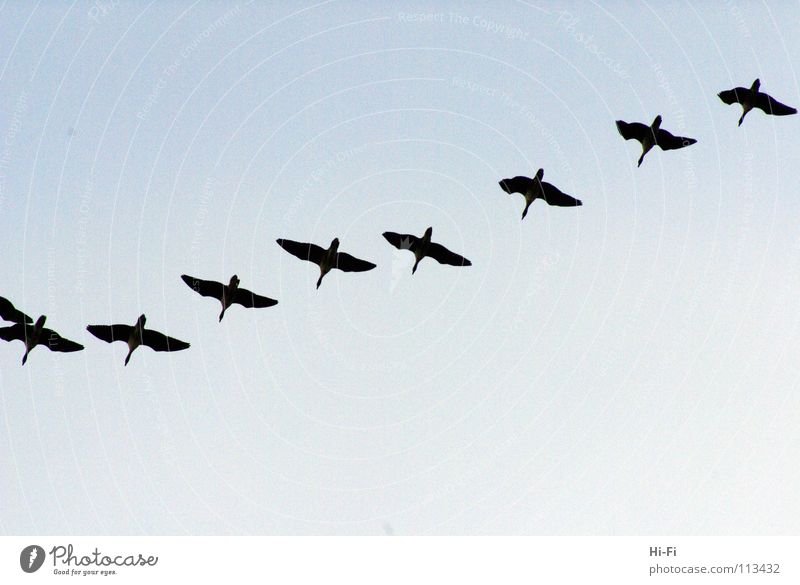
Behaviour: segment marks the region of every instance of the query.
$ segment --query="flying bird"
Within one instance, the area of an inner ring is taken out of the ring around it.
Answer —
[[[158,352],[180,351],[189,348],[190,344],[167,336],[159,332],[145,328],[146,316],[142,313],[134,326],[122,324],[108,325],[88,325],[87,330],[97,338],[110,343],[121,341],[127,343],[129,350],[124,363],[126,367],[133,351],[142,344]]]
[[[658,146],[663,150],[669,150],[682,148],[698,142],[694,139],[685,137],[675,136],[665,130],[660,129],[662,118],[658,114],[650,127],[640,123],[627,123],[621,120],[616,120],[616,125],[619,132],[625,140],[636,139],[642,144],[642,154],[638,161],[638,166],[641,166],[644,157],[654,146]]]
[[[779,116],[789,115],[797,113],[797,109],[783,104],[779,102],[767,94],[759,91],[760,85],[760,80],[756,79],[749,89],[740,87],[720,92],[718,96],[723,102],[729,105],[739,103],[742,107],[743,112],[737,125],[741,126],[746,114],[754,108],[759,108],[767,114]]]
[[[11,326],[0,328],[0,339],[7,341],[19,340],[25,343],[25,352],[22,359],[22,365],[26,363],[29,353],[38,345],[44,345],[52,351],[61,352],[73,352],[85,349],[82,345],[62,337],[54,331],[44,327],[46,316],[40,316],[34,324],[29,323],[30,318],[20,313],[23,321]],[[3,312],[3,318],[8,320],[8,313]]]
[[[200,279],[186,275],[181,275],[182,280],[197,293],[203,296],[216,298],[222,304],[222,310],[219,316],[219,322],[223,319],[226,310],[234,303],[241,305],[247,308],[264,308],[276,305],[279,301],[263,296],[257,295],[248,290],[239,287],[240,281],[237,275],[233,275],[227,285],[214,281]]]
[[[562,192],[552,184],[542,181],[544,174],[544,170],[540,168],[533,179],[523,176],[518,176],[501,180],[499,184],[504,191],[509,194],[519,193],[524,196],[526,203],[521,219],[525,219],[528,209],[535,199],[542,199],[549,205],[554,206],[567,207],[582,206],[582,201],[574,198]]]
[[[421,238],[408,234],[400,234],[393,232],[384,232],[383,237],[392,245],[401,250],[408,250],[414,253],[415,257],[415,262],[411,272],[414,274],[421,260],[426,256],[434,259],[441,264],[457,266],[471,266],[472,264],[469,260],[459,255],[452,252],[441,245],[431,241],[432,233],[432,227],[428,227]]]
[[[0,296],[0,317],[2,320],[20,324],[25,323],[33,323],[33,319],[29,316],[16,309],[10,301]]]
[[[285,250],[297,258],[317,264],[320,269],[320,276],[315,287],[320,288],[323,277],[332,269],[337,269],[347,272],[362,272],[374,269],[376,264],[356,258],[346,253],[338,252],[339,242],[338,238],[334,238],[327,250],[314,244],[298,242],[286,239],[277,239],[277,243]]]

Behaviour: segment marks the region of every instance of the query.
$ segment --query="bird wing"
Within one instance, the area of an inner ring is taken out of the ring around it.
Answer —
[[[113,325],[88,325],[86,329],[97,338],[110,343],[117,341],[127,342],[134,328],[132,326],[123,324],[117,324]]]
[[[621,120],[616,120],[616,126],[621,136],[626,140],[634,139],[638,141],[642,142],[647,133],[650,132],[650,127],[640,123],[628,123]]]
[[[41,340],[47,340],[46,344],[42,342],[42,345],[46,345],[51,351],[62,352],[76,352],[84,349],[84,346],[78,343],[62,337],[56,332],[50,329],[44,328],[41,333]]]
[[[656,136],[656,144],[663,150],[679,149],[693,144],[697,142],[695,139],[673,135],[666,130],[658,129]]]
[[[165,351],[178,351],[186,349],[190,347],[190,344],[167,336],[159,332],[152,330],[144,329],[142,343],[147,346],[156,351],[162,352]]]
[[[33,319],[29,316],[16,309],[10,301],[0,296],[0,316],[3,320],[21,324],[22,323],[33,323]]]
[[[783,104],[779,102],[767,94],[759,92],[756,97],[755,106],[768,114],[781,116],[785,115],[789,115],[797,113],[797,109]]]
[[[567,207],[578,206],[582,206],[582,201],[575,198],[562,192],[552,184],[543,181],[542,184],[544,195],[544,199],[549,205]]]
[[[264,308],[276,305],[279,301],[263,296],[257,295],[246,289],[238,288],[235,295],[233,302],[248,308]]]
[[[205,297],[212,297],[221,300],[224,293],[224,284],[215,281],[203,280],[186,275],[182,275],[181,278],[189,287],[199,294]]]
[[[718,97],[725,103],[729,105],[736,103],[740,103],[741,104],[745,97],[749,92],[750,90],[746,88],[741,87],[737,87],[730,90],[726,90],[718,93]]]
[[[0,328],[0,339],[7,341],[20,340],[24,341],[26,337],[25,334],[25,326],[22,324],[16,324],[11,326]]]
[[[409,250],[413,251],[420,238],[410,234],[401,234],[387,231],[383,233],[383,237],[392,245],[398,249],[403,250]]]
[[[432,242],[429,246],[426,255],[436,260],[441,264],[444,264],[458,266],[472,266],[471,262],[467,259],[450,251],[443,246]]]
[[[294,256],[298,258],[312,262],[316,264],[320,264],[325,250],[319,246],[308,243],[302,243],[285,239],[278,239],[277,242],[282,248]]]
[[[333,267],[346,272],[361,272],[368,271],[375,268],[376,264],[357,258],[346,253],[337,253]]]
[[[500,181],[499,184],[504,191],[509,194],[516,193],[526,194],[533,179],[523,176],[516,176],[512,178],[507,178]]]

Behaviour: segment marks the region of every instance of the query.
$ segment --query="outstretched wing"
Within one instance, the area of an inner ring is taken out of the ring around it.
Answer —
[[[152,330],[144,329],[142,343],[147,346],[156,351],[162,352],[167,351],[178,351],[186,349],[190,347],[190,344],[167,336],[159,332]]]
[[[221,300],[224,293],[224,284],[214,281],[204,280],[185,275],[181,275],[181,279],[191,288],[196,292],[205,297],[212,297]]]
[[[346,272],[359,272],[368,271],[376,267],[376,264],[360,259],[356,258],[346,253],[337,253],[334,265],[333,267]]]
[[[22,324],[17,324],[11,326],[0,328],[0,339],[7,341],[20,340],[25,341],[25,326]]]
[[[504,191],[509,194],[516,193],[526,194],[532,182],[532,179],[524,176],[516,176],[512,178],[507,178],[500,181],[499,184]]]
[[[387,231],[382,234],[385,239],[394,247],[401,250],[414,250],[420,238],[410,234],[400,234],[393,232],[389,232]]]
[[[282,248],[294,256],[300,259],[312,262],[316,264],[320,264],[325,250],[319,246],[308,243],[302,243],[286,239],[278,239],[277,242]]]
[[[117,324],[115,325],[88,325],[86,329],[97,338],[110,343],[117,341],[127,342],[133,330],[133,326],[121,324]]]
[[[616,120],[616,126],[621,136],[626,140],[634,139],[638,141],[642,142],[647,133],[651,131],[649,126],[641,123],[628,123],[621,120]]]
[[[51,351],[62,352],[76,352],[84,349],[84,346],[78,343],[62,337],[56,332],[50,329],[44,328],[41,332],[41,344],[47,346]]]
[[[471,262],[467,259],[450,251],[443,246],[432,242],[429,246],[426,255],[436,260],[441,264],[444,264],[458,266],[472,266]]]
[[[0,318],[6,321],[22,324],[23,323],[33,323],[33,319],[29,316],[16,309],[10,301],[0,296]]]
[[[679,149],[693,144],[697,142],[696,140],[688,137],[675,136],[668,132],[669,131],[659,129],[656,135],[656,144],[663,150]]]
[[[245,289],[237,288],[233,302],[248,308],[264,308],[276,305],[279,301],[263,296],[257,295]]]
[[[549,205],[556,206],[570,207],[575,206],[582,206],[582,201],[574,198],[573,197],[562,192],[552,184],[546,182],[542,182],[544,195],[544,199]]]
[[[729,105],[736,103],[743,103],[745,96],[749,93],[749,89],[741,87],[737,87],[730,90],[726,90],[718,93],[718,97],[725,103]]]
[[[786,105],[779,102],[767,94],[758,92],[754,106],[769,114],[778,116],[789,115],[797,113],[797,109]]]

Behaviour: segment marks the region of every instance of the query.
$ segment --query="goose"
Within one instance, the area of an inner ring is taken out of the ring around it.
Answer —
[[[684,137],[675,136],[665,130],[660,129],[662,118],[658,114],[650,127],[640,123],[627,123],[621,120],[616,120],[616,125],[619,132],[625,140],[636,139],[642,144],[642,154],[638,161],[640,167],[645,156],[654,146],[658,146],[663,150],[669,150],[682,148],[697,143],[695,139]]]
[[[215,298],[220,301],[222,308],[219,318],[220,323],[223,318],[226,310],[234,303],[250,308],[264,308],[276,305],[279,301],[263,296],[257,295],[248,290],[239,287],[240,281],[237,275],[232,276],[228,285],[214,281],[200,279],[186,275],[181,275],[181,279],[191,288],[202,296]]]
[[[767,94],[759,91],[760,85],[760,80],[756,79],[749,89],[742,87],[738,87],[720,92],[718,96],[724,103],[730,105],[738,102],[742,107],[743,112],[737,125],[741,126],[746,114],[754,108],[759,108],[767,114],[780,116],[796,114],[798,109],[782,104]]]
[[[533,179],[523,176],[518,176],[501,180],[499,184],[504,191],[509,194],[520,193],[524,196],[526,203],[525,207],[522,213],[521,219],[525,219],[528,209],[535,199],[543,199],[548,205],[565,207],[582,206],[582,201],[574,198],[562,192],[552,184],[542,181],[544,174],[544,170],[540,168]]]
[[[414,274],[421,260],[426,256],[434,259],[441,264],[457,266],[471,266],[472,264],[469,260],[459,255],[454,253],[437,243],[432,242],[432,227],[428,227],[421,238],[408,234],[401,234],[393,232],[384,232],[383,237],[392,245],[401,250],[408,250],[414,253],[415,257],[415,262],[411,273]]]
[[[134,326],[122,324],[106,325],[88,325],[86,329],[97,338],[110,343],[117,341],[122,341],[127,343],[129,350],[124,363],[127,367],[133,351],[141,345],[145,345],[158,352],[169,351],[179,351],[189,348],[190,344],[167,336],[159,332],[145,328],[146,316],[142,313]]]
[[[374,269],[376,264],[356,258],[346,253],[338,252],[339,238],[334,238],[327,250],[314,244],[298,242],[286,239],[276,239],[277,243],[285,250],[297,258],[318,264],[320,271],[320,276],[315,287],[319,288],[324,277],[331,269],[338,269],[347,272],[362,272]]]
[[[13,304],[8,300],[6,298],[0,297],[0,317],[2,320],[20,324],[27,323],[33,323],[33,319],[27,315],[15,308]]]
[[[44,345],[52,351],[61,352],[76,352],[84,349],[83,345],[62,337],[54,331],[44,327],[46,316],[42,315],[36,320],[35,324],[30,324],[30,318],[20,312],[21,321],[11,326],[0,328],[0,339],[7,341],[19,340],[25,342],[25,352],[22,359],[22,366],[26,363],[29,353],[38,345]],[[9,313],[4,311],[2,315],[4,319],[9,320]]]

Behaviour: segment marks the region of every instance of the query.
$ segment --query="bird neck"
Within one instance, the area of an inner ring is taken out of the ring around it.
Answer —
[[[662,120],[660,116],[657,116],[654,120],[650,128],[654,131],[653,132],[657,131],[660,127]]]
[[[34,325],[34,330],[35,334],[38,334],[43,328],[46,320],[46,316],[42,315],[37,320]]]

